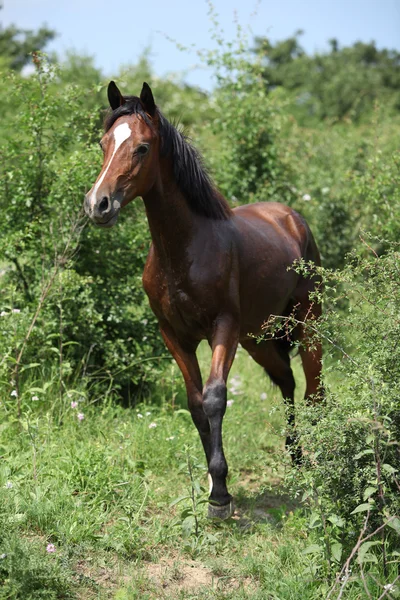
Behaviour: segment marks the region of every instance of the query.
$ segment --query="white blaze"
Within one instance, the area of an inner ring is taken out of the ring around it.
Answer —
[[[114,133],[114,142],[115,144],[113,152],[109,162],[107,166],[104,170],[102,175],[95,185],[93,189],[92,193],[90,197],[90,205],[92,210],[96,202],[97,191],[102,183],[107,172],[119,148],[125,140],[126,141],[130,136],[131,134],[131,129],[127,123],[123,123],[115,128]]]

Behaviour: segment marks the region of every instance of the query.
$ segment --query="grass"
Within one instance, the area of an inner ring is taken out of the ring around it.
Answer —
[[[237,514],[228,523],[214,524],[206,520],[206,468],[198,436],[185,405],[178,370],[173,366],[151,402],[132,408],[124,408],[110,403],[92,405],[75,391],[68,399],[61,419],[55,419],[49,400],[53,387],[48,386],[45,399],[26,400],[22,424],[6,415],[0,425],[0,599],[144,599],[268,599],[291,600],[324,598],[326,585],[315,576],[310,558],[302,552],[308,543],[304,519],[294,500],[285,495],[282,484],[284,470],[291,467],[283,446],[284,411],[280,395],[249,356],[240,348],[230,376],[228,398],[233,401],[224,418],[224,445],[230,469],[229,488],[236,500]],[[305,389],[299,362],[294,359],[299,397]],[[209,364],[207,347],[200,348],[202,366]],[[193,494],[196,507],[189,497],[171,506],[176,499]],[[54,544],[55,552],[47,552],[48,544]],[[78,401],[78,407],[71,408],[70,401]],[[363,598],[355,593],[345,598]]]

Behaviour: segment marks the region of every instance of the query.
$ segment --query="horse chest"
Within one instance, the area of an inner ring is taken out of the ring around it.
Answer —
[[[218,260],[209,260],[206,265],[201,254],[201,260],[190,260],[185,268],[170,269],[164,268],[157,256],[151,254],[145,270],[143,282],[153,310],[160,321],[167,321],[177,334],[185,337],[189,336],[199,340],[209,337],[214,321],[225,301],[228,272],[220,266]]]
[[[203,311],[196,300],[185,290],[181,288],[173,286],[168,286],[166,293],[163,295],[161,308],[165,317],[176,330],[197,329],[201,327]]]
[[[187,336],[189,331],[191,336],[200,339],[206,336],[207,326],[209,320],[206,308],[203,302],[199,302],[199,295],[191,292],[190,287],[174,281],[172,282],[164,279],[159,280],[157,288],[153,287],[149,294],[149,298],[153,311],[160,321],[167,321],[177,334],[179,333]]]

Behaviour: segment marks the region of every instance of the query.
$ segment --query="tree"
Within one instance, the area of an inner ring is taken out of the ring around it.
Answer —
[[[0,57],[4,57],[12,70],[21,71],[24,66],[30,62],[30,53],[34,51],[40,51],[56,36],[56,32],[44,26],[37,31],[20,29],[13,24],[5,28],[0,25]]]
[[[270,91],[280,86],[293,94],[295,98],[295,107],[294,112],[302,121],[330,119],[337,120],[348,118],[359,120],[370,111],[375,101],[380,100],[392,110],[396,111],[400,110],[400,53],[395,50],[378,49],[374,42],[367,43],[357,42],[348,47],[340,47],[336,38],[329,41],[330,49],[326,52],[308,55],[299,43],[300,30],[294,36],[273,45],[268,38],[256,37],[254,52],[260,56],[264,67],[263,73],[267,86]]]

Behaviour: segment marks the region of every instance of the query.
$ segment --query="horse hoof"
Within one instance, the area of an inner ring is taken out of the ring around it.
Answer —
[[[208,506],[208,518],[215,520],[227,520],[233,515],[234,511],[234,504],[232,499],[229,504],[221,506],[209,503]]]

